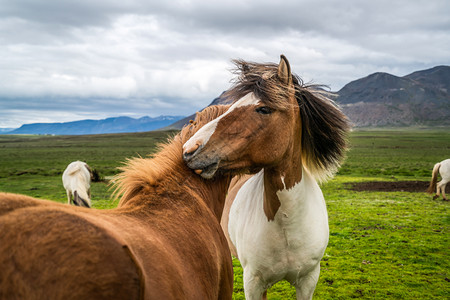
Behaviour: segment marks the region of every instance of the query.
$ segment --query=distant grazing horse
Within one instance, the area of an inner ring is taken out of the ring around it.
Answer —
[[[328,242],[329,231],[325,201],[316,180],[323,180],[332,174],[337,168],[346,148],[346,133],[349,128],[348,120],[318,87],[305,87],[297,76],[292,75],[287,59],[282,55],[279,65],[250,63],[236,60],[240,76],[234,87],[226,93],[237,100],[226,113],[201,128],[184,146],[188,165],[205,178],[210,178],[217,172],[238,167],[248,169],[250,173],[259,172],[253,176],[234,177],[230,187],[222,220],[222,227],[229,236],[231,250],[239,259],[243,267],[244,277],[244,287],[246,299],[260,299],[266,296],[266,289],[284,278],[296,287],[297,299],[311,299],[319,276],[320,262]],[[242,160],[238,166],[234,163],[239,156]]]
[[[91,207],[90,183],[92,175],[91,169],[89,167],[85,162],[78,161],[74,161],[68,165],[63,173],[62,177],[63,185],[67,192],[68,204],[72,203],[78,206]]]
[[[101,210],[73,207],[46,200],[40,200],[21,195],[0,193],[0,299],[197,299],[231,299],[233,290],[233,270],[230,251],[226,239],[220,226],[220,221],[231,176],[253,167],[253,162],[247,162],[246,158],[259,152],[270,154],[266,149],[260,148],[253,153],[241,152],[228,157],[226,166],[210,166],[208,161],[197,160],[192,165],[198,173],[208,174],[213,167],[218,175],[208,181],[193,172],[184,162],[182,146],[202,125],[218,117],[229,106],[212,106],[197,114],[196,121],[188,125],[152,158],[138,158],[130,160],[116,179],[117,192],[122,195],[117,209]],[[250,140],[259,140],[259,135],[253,135]]]
[[[437,192],[433,198],[434,199],[440,198],[439,197],[441,192],[442,192],[443,200],[448,201],[448,200],[445,193],[446,186],[449,181],[450,183],[450,159],[447,159],[435,164],[432,173],[432,177],[429,188],[428,188],[427,192],[431,194],[435,191]],[[438,172],[441,176],[441,181],[437,183]]]

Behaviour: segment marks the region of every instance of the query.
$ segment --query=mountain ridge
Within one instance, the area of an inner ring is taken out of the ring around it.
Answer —
[[[135,119],[130,117],[122,116],[96,120],[89,119],[76,121],[56,123],[37,123],[25,124],[18,128],[7,132],[0,132],[0,134],[39,134],[62,135],[73,135],[96,134],[116,133],[139,132],[157,130],[163,127],[167,126],[184,117],[185,116],[161,116],[153,118],[147,116]]]
[[[387,73],[377,72],[349,83],[337,92],[335,100],[356,127],[411,126],[450,126],[450,66],[437,66],[429,69],[414,72],[405,76],[400,77]]]

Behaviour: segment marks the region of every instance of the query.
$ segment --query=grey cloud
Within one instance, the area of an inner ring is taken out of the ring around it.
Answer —
[[[40,120],[37,111],[55,112],[65,120],[90,115],[96,111],[98,116],[147,113],[153,116],[161,114],[189,114],[207,104],[230,85],[230,59],[239,58],[256,61],[277,62],[282,52],[288,57],[294,71],[306,80],[330,85],[332,90],[337,90],[350,81],[377,71],[389,72],[401,76],[417,70],[450,63],[450,7],[445,0],[409,1],[403,0],[351,1],[333,0],[303,1],[234,0],[218,3],[210,1],[118,1],[102,0],[96,1],[0,0],[0,127],[13,123],[19,125],[26,121]],[[18,104],[12,106],[10,98]]]

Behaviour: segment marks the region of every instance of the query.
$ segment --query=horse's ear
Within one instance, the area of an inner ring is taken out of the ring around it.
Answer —
[[[284,55],[281,55],[280,58],[280,62],[278,68],[278,76],[281,81],[286,84],[290,84],[292,81],[292,76],[291,72],[290,65],[287,59]]]

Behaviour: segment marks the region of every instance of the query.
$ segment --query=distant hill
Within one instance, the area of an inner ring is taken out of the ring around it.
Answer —
[[[399,77],[386,73],[375,73],[345,85],[337,94],[336,102],[340,105],[344,112],[357,127],[402,126],[419,126],[423,125],[430,126],[450,126],[450,66],[438,66],[431,69],[415,72],[403,77]]]
[[[16,128],[0,128],[0,134],[8,133],[9,132],[15,129]]]
[[[357,127],[409,126],[450,126],[450,66],[438,66],[430,69],[415,72],[403,77],[399,77],[386,73],[378,72],[357,80],[350,82],[337,92],[334,99],[353,123]],[[194,114],[171,125],[171,128],[181,129],[184,124],[188,123],[190,119],[195,119]],[[210,105],[219,104],[228,104],[232,101],[222,95],[212,101]]]
[[[5,134],[43,134],[66,135],[102,134],[111,133],[142,132],[156,130],[169,125],[184,117],[182,116],[160,116],[155,118],[147,117],[148,116],[137,119],[126,117],[118,117],[99,120],[85,120],[61,123],[40,123],[26,124],[17,129],[7,132],[2,132]]]

